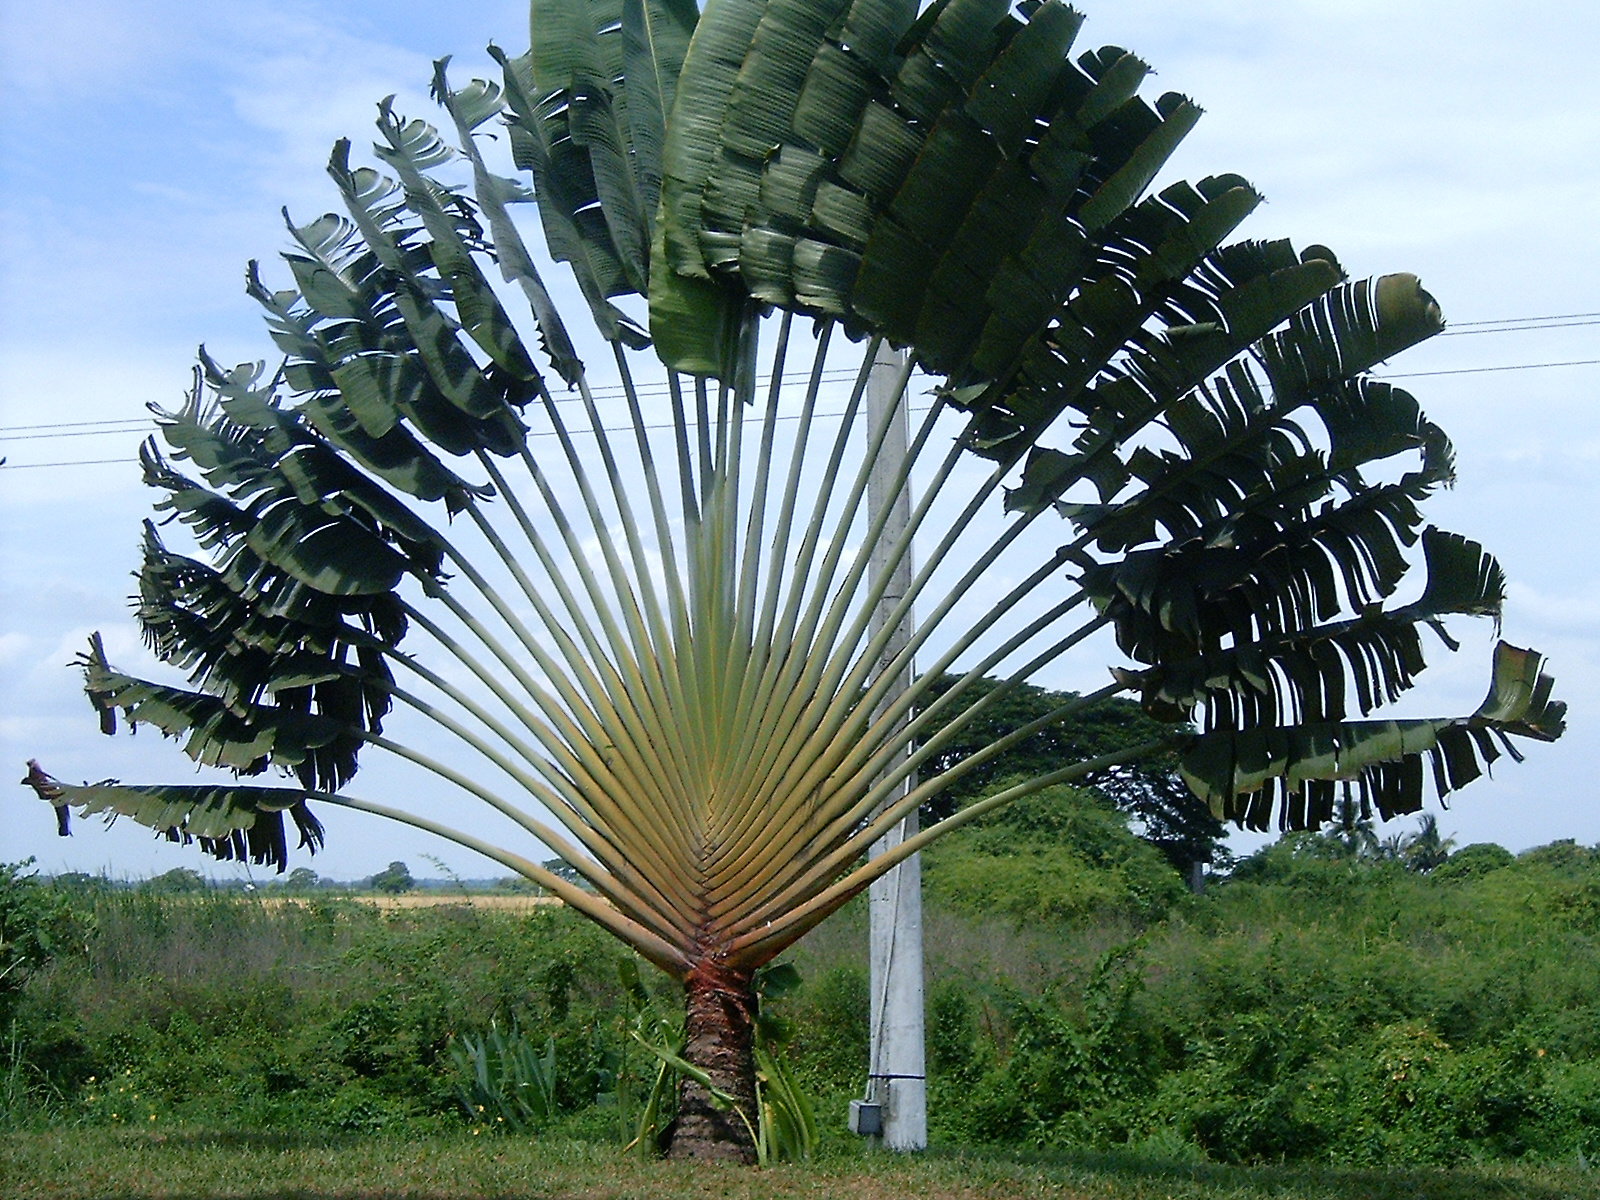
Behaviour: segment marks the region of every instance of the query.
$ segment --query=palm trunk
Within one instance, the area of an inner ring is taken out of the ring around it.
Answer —
[[[749,1164],[756,1158],[751,1132],[756,1123],[753,1047],[755,999],[749,974],[705,963],[692,971],[685,982],[685,1060],[707,1072],[716,1087],[734,1097],[739,1112],[717,1108],[703,1087],[689,1079],[682,1081],[678,1112],[669,1150],[670,1158],[730,1161]]]

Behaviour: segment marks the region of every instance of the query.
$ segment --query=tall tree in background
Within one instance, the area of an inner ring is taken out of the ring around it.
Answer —
[[[971,686],[973,700],[991,688],[1005,687],[1007,695],[956,731],[924,765],[924,773],[934,776],[1026,725],[1035,730],[980,766],[953,780],[945,791],[925,801],[923,817],[941,820],[1003,782],[1042,775],[1059,767],[1161,739],[1171,728],[1144,713],[1136,702],[1117,696],[1078,708],[1069,717],[1040,721],[1076,700],[1075,695],[991,679]],[[1081,780],[1133,819],[1142,837],[1158,848],[1176,869],[1187,874],[1195,864],[1230,861],[1222,843],[1227,827],[1181,779],[1177,750],[1173,749],[1105,767]],[[923,707],[935,701],[959,679],[950,675],[923,690]],[[928,737],[941,731],[931,726]]]
[[[1302,828],[1328,820],[1341,788],[1386,818],[1469,781],[1515,737],[1555,738],[1562,720],[1536,653],[1500,645],[1486,702],[1466,717],[1390,722],[1367,715],[1408,688],[1423,665],[1421,629],[1454,614],[1498,615],[1501,569],[1473,541],[1424,526],[1417,505],[1453,477],[1450,444],[1406,392],[1368,376],[1371,366],[1443,328],[1439,309],[1411,275],[1350,282],[1327,249],[1228,239],[1260,199],[1237,175],[1145,191],[1200,111],[1183,96],[1138,97],[1147,65],[1115,46],[1070,55],[1083,18],[1055,1],[764,0],[533,0],[531,51],[457,90],[439,63],[433,85],[457,144],[381,105],[375,170],[338,143],[328,166],[346,211],[290,226],[289,287],[247,275],[284,362],[227,369],[203,354],[193,394],[142,451],[143,470],[185,546],[146,526],[137,613],[148,644],[188,682],[143,681],[113,668],[95,640],[82,663],[105,730],[119,711],[179,739],[197,761],[286,782],[68,786],[31,764],[27,782],[61,811],[118,812],[222,856],[286,863],[285,812],[312,848],[322,839],[314,805],[341,805],[438,833],[534,880],[685,984],[687,1057],[737,1103],[730,1115],[691,1082],[681,1096],[674,1154],[750,1155],[752,974],[908,854],[1016,796],[1175,749],[1184,778],[1220,819]],[[1167,726],[1146,742],[1047,770],[967,805],[869,863],[866,850],[906,814],[1045,726],[1122,693]],[[938,382],[900,477],[914,487],[910,528],[873,561],[884,517],[864,510],[867,477],[887,422],[860,430],[867,367],[885,339]],[[950,764],[935,756],[1027,679],[1106,627],[1127,659],[1111,681]],[[392,754],[514,822],[518,848],[349,791],[360,754]],[[512,211],[532,200],[549,254],[572,267],[627,413],[617,439]],[[397,709],[460,748],[437,758],[386,729]],[[915,579],[880,629],[871,614],[917,536]],[[840,362],[854,380],[838,415],[817,404]],[[487,160],[502,121],[520,178],[505,178]],[[890,632],[914,605],[918,625],[904,652],[885,654]],[[1395,596],[1418,547],[1427,578],[1404,603]],[[1040,559],[1024,532],[1049,525],[1065,543]],[[999,576],[1007,590],[979,605],[968,591]],[[923,682],[889,698],[915,655]],[[548,850],[587,886],[539,865]],[[790,352],[809,359],[790,388]]]

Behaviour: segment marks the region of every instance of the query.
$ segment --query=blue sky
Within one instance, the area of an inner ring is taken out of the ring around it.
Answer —
[[[375,100],[396,92],[400,111],[425,116],[431,60],[452,53],[457,77],[488,69],[482,49],[492,39],[515,51],[527,43],[522,3],[215,3],[58,0],[50,5],[0,2],[0,432],[0,696],[0,761],[18,777],[30,756],[65,778],[184,779],[188,764],[169,742],[100,738],[67,662],[94,628],[128,664],[140,653],[127,602],[139,523],[150,502],[130,458],[142,432],[40,437],[26,426],[141,419],[146,404],[179,398],[198,342],[228,363],[267,355],[270,347],[241,283],[247,258],[270,259],[282,245],[281,205],[304,219],[334,205],[322,167],[336,136],[367,140]],[[1600,105],[1590,84],[1600,28],[1596,5],[1554,0],[1509,9],[1477,1],[1088,2],[1083,45],[1114,43],[1141,52],[1160,72],[1152,88],[1191,94],[1208,112],[1167,172],[1170,178],[1238,171],[1269,198],[1245,231],[1331,245],[1354,276],[1412,270],[1439,299],[1456,329],[1390,365],[1457,442],[1461,483],[1431,506],[1431,520],[1484,541],[1513,578],[1503,635],[1546,652],[1573,714],[1568,738],[1458,795],[1440,823],[1462,841],[1494,840],[1516,849],[1560,837],[1600,842],[1600,810],[1592,777],[1600,696],[1600,574],[1598,366],[1487,369],[1600,359],[1597,324],[1479,333],[1471,322],[1600,312],[1600,243],[1592,228],[1600,175]],[[0,861],[36,855],[42,867],[138,874],[205,862],[125,823],[56,840],[52,815],[22,788],[0,788]],[[466,876],[490,871],[467,855],[368,821],[333,818],[329,852],[311,865],[331,876],[360,877],[395,859],[437,854]],[[1464,711],[1482,698],[1491,630],[1482,629],[1463,654],[1439,661],[1410,709]]]

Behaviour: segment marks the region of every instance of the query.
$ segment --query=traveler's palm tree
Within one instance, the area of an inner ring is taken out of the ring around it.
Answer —
[[[1070,56],[1081,16],[1056,0],[784,0],[533,0],[532,51],[500,61],[501,79],[453,88],[440,62],[433,84],[455,141],[381,106],[376,169],[354,165],[342,141],[329,163],[345,212],[290,227],[289,288],[248,276],[284,362],[225,369],[202,353],[193,394],[142,451],[145,478],[194,545],[185,553],[147,524],[137,612],[147,643],[189,683],[147,682],[114,669],[95,640],[83,660],[87,690],[109,732],[117,710],[181,739],[191,758],[282,784],[64,785],[32,765],[28,782],[60,810],[121,813],[219,855],[284,865],[286,812],[306,846],[319,843],[318,803],[375,813],[454,839],[540,884],[686,984],[688,1058],[748,1102],[751,975],[907,855],[1012,798],[1177,746],[1188,782],[1221,815],[1254,828],[1318,826],[1343,795],[1387,818],[1469,782],[1517,736],[1553,739],[1563,716],[1536,654],[1500,645],[1484,705],[1455,719],[1376,720],[1423,668],[1422,626],[1501,610],[1502,570],[1475,542],[1422,525],[1419,502],[1453,477],[1451,444],[1405,391],[1370,377],[1372,366],[1443,328],[1439,309],[1411,275],[1350,282],[1329,250],[1229,238],[1260,197],[1236,175],[1146,190],[1200,111],[1180,95],[1139,99],[1146,64],[1115,46]],[[867,851],[925,799],[1034,731],[1031,725],[931,777],[917,769],[991,703],[1104,628],[1126,659],[1107,686],[1044,717],[1121,692],[1172,724],[1172,737],[1007,786],[870,859]],[[360,752],[391,753],[507,816],[527,834],[523,851],[447,826],[424,788],[405,809],[350,794]],[[548,251],[574,274],[628,418],[612,429],[513,209],[533,201]],[[863,398],[875,368],[902,405],[913,370],[936,381],[903,460],[883,454],[898,415],[865,417]],[[744,1129],[687,1090],[678,1150],[747,1154]],[[396,706],[438,726],[463,753],[438,759],[384,731]],[[889,495],[910,494],[903,529],[867,497],[874,468]],[[494,174],[486,155],[503,131],[522,181]],[[1426,580],[1401,597],[1409,550],[1419,545]],[[840,413],[821,411],[843,362],[850,380]],[[542,846],[568,863],[586,887],[538,865]],[[953,672],[960,681],[920,705],[918,687]],[[1043,536],[1061,547],[1015,566]]]

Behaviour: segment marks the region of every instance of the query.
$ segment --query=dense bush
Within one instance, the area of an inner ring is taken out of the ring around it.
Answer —
[[[1158,919],[1184,892],[1182,881],[1156,848],[1129,833],[1127,818],[1094,793],[1058,786],[1019,800],[988,820],[952,835],[926,856],[925,882],[929,901],[972,916],[1001,916],[1019,923],[1072,923],[1095,917],[1121,915],[1140,920]]]
[[[1426,873],[1370,836],[1287,837],[1197,896],[1095,796],[1058,788],[949,840],[927,856],[929,1122],[934,1141],[1090,1148],[1129,1146],[1154,1154],[1234,1161],[1317,1160],[1356,1164],[1430,1163],[1600,1155],[1600,852],[1562,842],[1514,857],[1497,847],[1469,845]],[[572,913],[554,906],[516,914],[448,906],[390,913],[316,893],[260,895],[109,887],[84,878],[45,883],[11,867],[0,881],[6,953],[28,962],[26,983],[12,989],[12,1075],[28,1096],[12,1120],[333,1130],[426,1129],[462,1122],[451,1037],[517,1025],[540,1048],[555,1039],[557,1127],[569,1134],[622,1141],[653,1064],[628,1037],[615,948]],[[780,1003],[795,1034],[789,1048],[829,1135],[842,1140],[843,1102],[861,1089],[867,1049],[864,914],[856,905],[798,947],[805,987]]]
[[[336,900],[265,901],[242,893],[212,892],[178,896],[157,891],[98,889],[69,895],[93,928],[84,946],[34,973],[19,1020],[23,1052],[41,1081],[36,1095],[53,1118],[102,1122],[166,1122],[359,1130],[460,1119],[448,1046],[453,1035],[515,1020],[556,1036],[562,1063],[560,1099],[572,1110],[593,1104],[602,1057],[618,1035],[610,1028],[617,1005],[616,948],[585,923],[555,908],[511,915],[452,906],[384,915],[365,904]]]
[[[1022,990],[1002,971],[951,973],[934,987],[930,1009],[933,1107],[946,1138],[1064,1146],[1183,1145],[1222,1161],[1313,1159],[1371,1165],[1593,1154],[1600,1148],[1600,1033],[1600,854],[1562,842],[1514,857],[1496,847],[1471,847],[1429,875],[1405,869],[1398,859],[1360,851],[1349,838],[1292,838],[1246,861],[1231,879],[1175,906],[1167,918],[1092,961],[1084,954],[1109,932],[1104,919],[1060,930],[1060,942],[1077,948],[1039,990]]]

